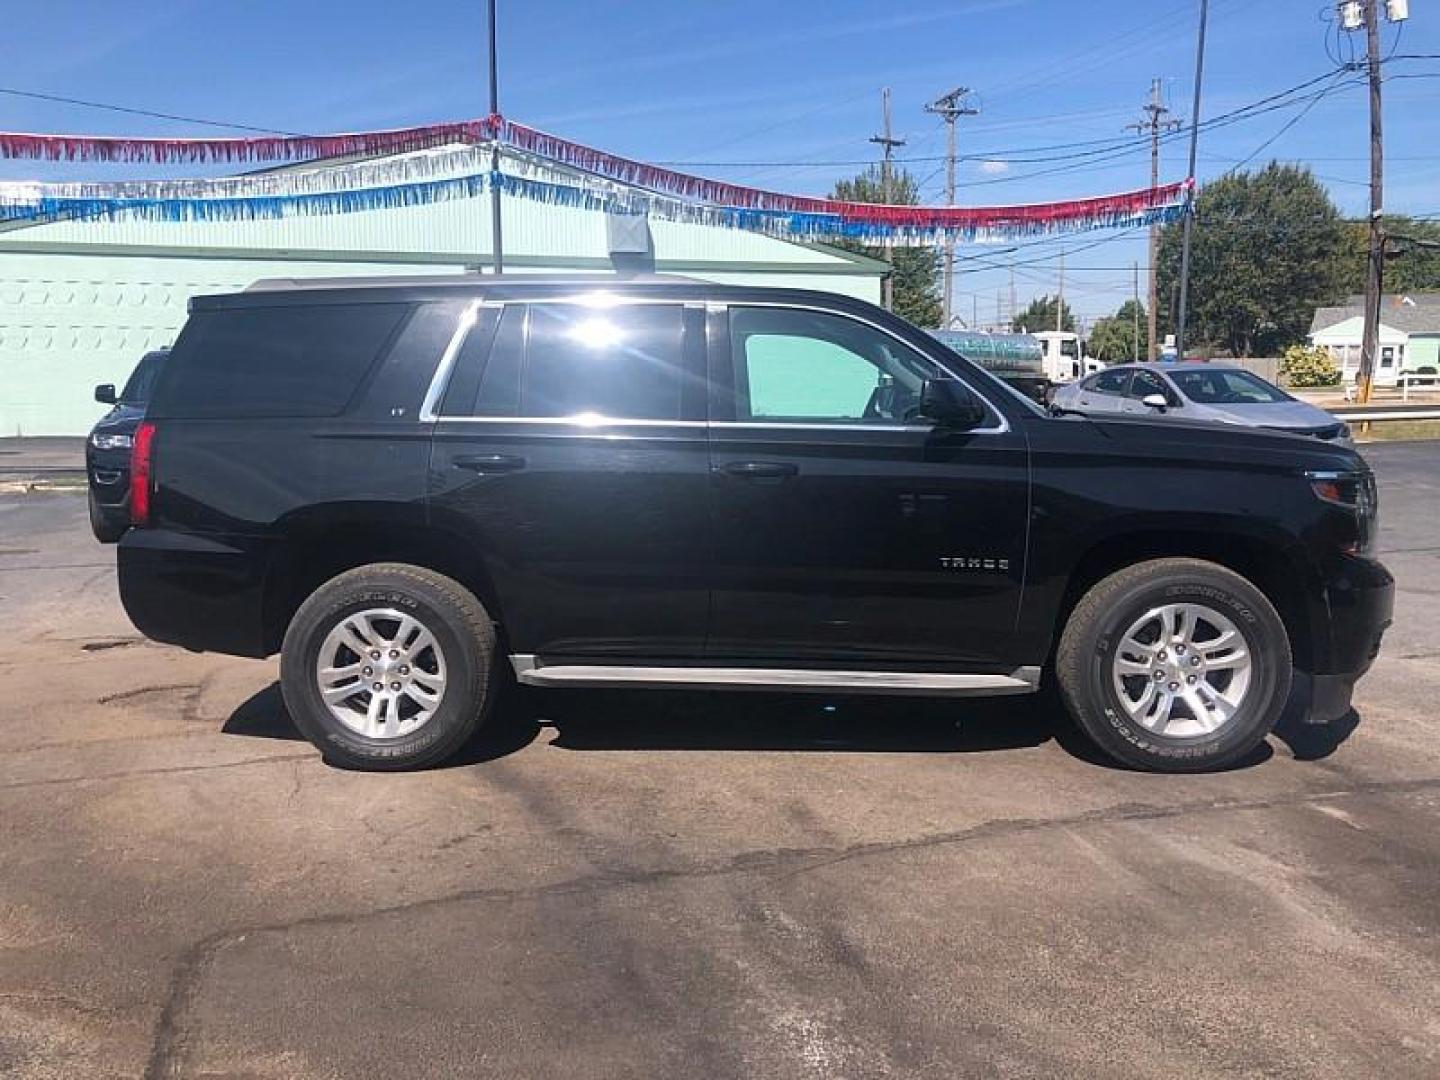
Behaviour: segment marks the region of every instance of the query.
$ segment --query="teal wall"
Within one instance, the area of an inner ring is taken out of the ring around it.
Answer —
[[[139,257],[90,255],[47,255],[0,252],[0,435],[69,435],[85,433],[106,408],[93,402],[93,385],[104,382],[123,383],[143,352],[170,344],[184,321],[190,295],[235,291],[263,277],[418,273],[463,270],[463,266]]]
[[[1405,366],[1412,370],[1421,366],[1434,366],[1440,369],[1440,335],[1412,335],[1409,339]]]

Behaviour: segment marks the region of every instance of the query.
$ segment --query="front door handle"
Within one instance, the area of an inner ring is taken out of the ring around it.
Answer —
[[[765,461],[733,461],[720,466],[720,470],[729,475],[754,481],[775,483],[798,474],[799,468],[794,463]]]
[[[477,454],[473,455],[460,455],[452,459],[452,464],[456,467],[482,474],[493,474],[519,471],[525,467],[526,461],[523,457],[501,454]]]

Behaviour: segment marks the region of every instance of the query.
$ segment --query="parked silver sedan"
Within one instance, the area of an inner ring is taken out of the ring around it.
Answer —
[[[1056,409],[1097,417],[1124,415],[1166,416],[1275,430],[1351,445],[1350,427],[1326,411],[1294,398],[1267,381],[1243,369],[1217,363],[1169,362],[1118,365],[1056,390],[1052,403]]]

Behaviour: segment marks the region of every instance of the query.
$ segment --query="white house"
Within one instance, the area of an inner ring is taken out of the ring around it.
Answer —
[[[1382,296],[1379,333],[1379,353],[1374,374],[1375,384],[1394,386],[1401,371],[1416,371],[1429,366],[1440,373],[1440,292]],[[1353,381],[1360,367],[1364,309],[1364,296],[1351,296],[1343,306],[1317,308],[1308,337],[1310,344],[1326,349],[1342,371],[1345,383]]]

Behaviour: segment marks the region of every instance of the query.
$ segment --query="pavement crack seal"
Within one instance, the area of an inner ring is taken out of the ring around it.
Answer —
[[[70,784],[96,783],[145,777],[201,772],[303,759],[315,759],[313,748],[305,751],[292,754],[281,754],[207,764],[138,769],[82,776],[73,776],[21,781],[0,786],[0,792]]]
[[[780,871],[782,880],[860,858],[912,852],[1049,830],[1169,819],[1193,814],[1253,811],[1370,795],[1391,795],[1440,789],[1440,777],[1399,781],[1365,781],[1340,789],[1292,793],[1267,798],[1210,800],[1165,807],[1147,804],[1127,804],[1050,819],[1000,819],[956,831],[903,840],[867,842],[840,848],[802,848],[744,852],[718,861],[682,867],[599,873],[533,887],[473,889],[365,910],[311,915],[287,921],[214,932],[180,953],[154,1033],[144,1080],[183,1076],[187,1034],[182,1023],[204,976],[222,950],[252,936],[342,925],[438,908],[455,903],[521,901],[740,874]]]
[[[97,704],[106,705],[129,702],[135,699],[158,695],[185,693],[192,695],[202,690],[201,684],[195,683],[171,684],[146,686],[105,695],[97,699]]]
[[[143,639],[134,637],[96,641],[87,641],[80,646],[83,651],[92,653],[130,647],[141,643]]]

